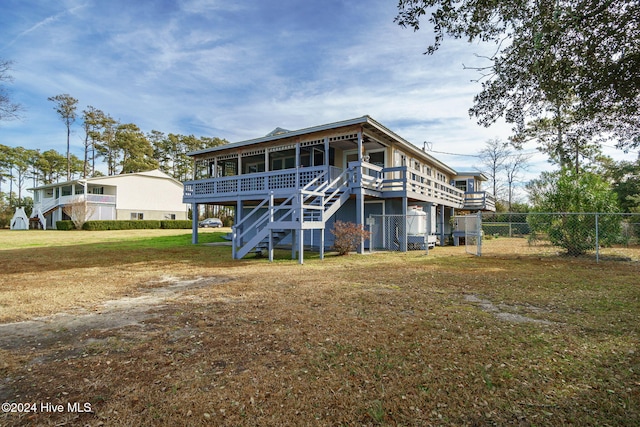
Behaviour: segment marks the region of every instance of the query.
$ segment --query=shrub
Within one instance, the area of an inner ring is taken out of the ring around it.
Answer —
[[[192,222],[189,220],[165,220],[161,221],[161,228],[164,229],[191,229],[192,227]]]
[[[161,229],[161,222],[158,220],[97,220],[95,221],[88,221],[84,223],[83,228],[85,230],[93,231],[110,230],[146,229]]]
[[[77,228],[75,226],[72,220],[60,220],[60,221],[56,221],[56,229],[59,230],[65,230],[63,231],[69,230],[73,230]]]
[[[370,238],[370,232],[363,229],[363,226],[348,222],[336,221],[333,228],[332,233],[335,237],[334,244],[334,249],[341,255],[346,255],[357,249],[362,239],[366,239]]]
[[[70,217],[76,229],[81,230],[85,222],[94,214],[96,209],[95,205],[91,205],[87,203],[83,198],[77,198],[70,203],[69,203],[63,207],[63,212],[69,217]]]
[[[600,246],[608,246],[614,243],[620,234],[622,216],[616,215],[601,215],[607,213],[616,213],[618,210],[616,194],[612,192],[608,183],[598,175],[586,171],[579,174],[570,169],[564,169],[554,174],[547,174],[529,187],[535,189],[531,196],[534,203],[534,213],[526,217],[532,233],[542,233],[547,235],[552,245],[563,248],[571,255],[578,256],[596,248],[596,240]],[[556,212],[556,214],[535,214],[535,212]],[[600,214],[596,229],[596,212]]]

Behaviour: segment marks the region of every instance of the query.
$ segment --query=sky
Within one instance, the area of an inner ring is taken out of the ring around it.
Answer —
[[[480,127],[468,114],[475,94],[481,90],[477,72],[463,68],[488,64],[481,58],[495,47],[448,39],[435,55],[423,55],[433,36],[426,25],[418,32],[395,25],[397,0],[346,1],[260,0],[3,0],[0,4],[0,58],[13,61],[11,73],[14,80],[8,87],[12,99],[25,107],[20,120],[0,122],[0,144],[66,152],[66,130],[47,98],[65,93],[78,99],[78,113],[88,106],[96,107],[123,123],[135,123],[145,132],[151,131],[223,138],[233,142],[264,136],[276,127],[294,130],[368,115],[420,148],[428,141],[432,155],[457,170],[474,170],[482,167],[477,155],[491,137],[506,140],[511,134],[509,125],[498,123],[489,128]],[[522,182],[551,167],[531,144],[524,151],[533,155]],[[71,137],[71,151],[82,158],[82,131],[78,122]],[[626,158],[622,151],[607,151],[618,160]]]

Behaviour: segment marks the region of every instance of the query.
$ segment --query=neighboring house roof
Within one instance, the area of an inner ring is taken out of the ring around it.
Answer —
[[[463,177],[467,176],[476,178],[481,181],[486,181],[488,180],[488,176],[482,172],[478,171],[458,171],[457,173],[458,177]]]
[[[319,132],[336,129],[359,124],[372,130],[382,133],[403,147],[405,151],[412,153],[416,157],[427,159],[431,162],[436,164],[451,173],[456,174],[456,171],[436,158],[428,154],[381,124],[366,114],[362,117],[316,126],[297,130],[289,131],[279,128],[277,128],[264,137],[232,143],[204,149],[188,153],[189,156],[195,156],[203,154],[232,150],[253,145]],[[286,131],[281,133],[276,132],[279,130]]]
[[[107,185],[111,184],[107,181],[112,181],[124,177],[138,176],[156,178],[169,180],[178,186],[183,187],[183,184],[169,175],[157,169],[149,171],[106,176],[94,177],[54,183],[30,188],[27,190],[34,190],[43,189],[85,182],[90,183],[98,183]],[[112,185],[116,185],[115,181]]]

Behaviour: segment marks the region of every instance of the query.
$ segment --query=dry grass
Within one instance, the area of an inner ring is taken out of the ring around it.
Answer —
[[[25,233],[18,248],[11,248],[4,233],[0,233],[0,274],[1,316],[6,322],[67,311],[79,316],[107,312],[106,300],[156,295],[167,286],[167,276],[185,279],[214,278],[207,286],[194,286],[170,294],[126,327],[54,329],[20,340],[0,340],[0,370],[4,379],[0,384],[0,401],[62,403],[91,402],[93,413],[0,414],[1,425],[333,425],[634,425],[640,424],[640,390],[638,262],[611,262],[596,264],[591,260],[494,252],[480,258],[464,255],[464,248],[436,248],[427,257],[421,253],[330,256],[322,262],[308,255],[303,266],[282,258],[271,264],[263,259],[231,260],[229,247],[193,246],[182,242],[179,231],[139,231],[117,235],[111,232],[33,234],[36,241],[23,245],[32,235]]]

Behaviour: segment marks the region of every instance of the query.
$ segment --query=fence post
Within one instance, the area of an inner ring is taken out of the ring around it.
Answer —
[[[477,235],[477,255],[480,256],[482,255],[482,240],[483,236],[482,227],[482,213],[478,210],[476,223]]]
[[[599,217],[597,211],[595,214],[595,231],[596,237],[595,235],[596,255],[596,262],[599,263]]]

